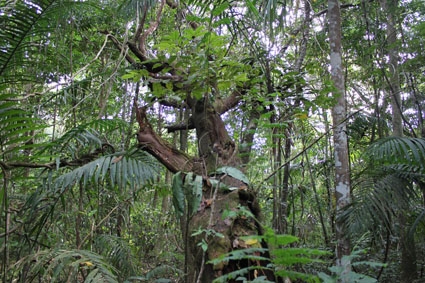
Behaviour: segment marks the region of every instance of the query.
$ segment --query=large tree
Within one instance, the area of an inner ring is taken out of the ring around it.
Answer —
[[[182,33],[175,32],[168,38],[175,41],[162,45],[163,53],[159,56],[151,57],[148,52],[147,37],[158,28],[166,3],[172,10],[180,7],[170,2],[162,1],[157,8],[156,18],[147,26],[142,15],[134,37],[123,45],[111,34],[104,32],[110,35],[116,47],[126,53],[127,45],[131,53],[125,57],[136,69],[131,74],[143,79],[154,95],[151,101],[181,109],[189,114],[189,118],[181,123],[169,126],[168,131],[184,131],[194,129],[196,133],[197,156],[190,156],[165,140],[154,131],[150,122],[146,105],[139,106],[139,102],[135,99],[136,118],[140,128],[137,134],[137,139],[140,147],[154,156],[172,173],[182,172],[178,181],[183,185],[191,182],[192,174],[202,177],[203,183],[201,204],[196,212],[186,210],[181,219],[184,240],[186,244],[186,282],[209,282],[222,275],[253,264],[248,260],[238,260],[213,265],[206,262],[235,249],[246,247],[240,237],[262,233],[259,224],[260,211],[256,196],[242,174],[244,168],[236,142],[230,137],[221,116],[244,100],[251,85],[247,82],[246,73],[250,71],[243,65],[225,58],[226,48],[225,37],[220,37],[209,27],[200,26],[194,22],[184,27]],[[221,217],[225,210],[237,211],[246,209],[255,217]],[[270,279],[274,279],[273,272],[253,270],[246,278],[252,279],[262,273]],[[213,235],[207,236],[202,232],[196,237],[191,236],[198,229],[213,230]],[[164,94],[165,90],[172,91],[181,97],[176,101]],[[236,190],[221,190],[214,180]],[[245,140],[251,147],[253,137],[252,133]],[[172,44],[183,45],[183,50],[176,50]],[[202,249],[201,241],[206,241],[208,249]],[[189,13],[185,8],[178,13]],[[208,13],[215,14],[214,8]],[[225,6],[216,9],[229,8]]]

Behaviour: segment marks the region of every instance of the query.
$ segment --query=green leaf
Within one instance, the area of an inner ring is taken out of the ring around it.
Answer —
[[[189,215],[193,215],[198,209],[202,199],[202,189],[203,183],[202,176],[196,175],[195,175],[191,172],[185,176],[184,181],[184,192],[188,206],[188,211]]]
[[[172,183],[172,201],[176,212],[176,216],[179,217],[183,216],[185,212],[185,196],[184,192],[182,176],[182,172],[178,172],[173,176]]]
[[[225,174],[230,176],[243,182],[248,185],[250,184],[249,180],[248,179],[239,169],[232,167],[228,166],[224,166],[217,169],[214,173],[215,174]]]
[[[229,4],[228,2],[224,2],[218,6],[215,6],[213,10],[212,9],[212,14],[214,17],[218,16],[223,13],[227,8],[228,10]]]

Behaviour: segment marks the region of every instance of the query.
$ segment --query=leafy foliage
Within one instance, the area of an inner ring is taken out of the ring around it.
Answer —
[[[186,111],[188,100],[208,99],[219,108],[229,100],[236,99],[231,109],[223,115],[227,129],[234,140],[244,142],[239,148],[249,159],[245,165],[250,178],[232,166],[219,168],[208,181],[226,192],[238,189],[224,186],[218,178],[228,175],[248,185],[262,183],[263,178],[273,172],[273,177],[257,191],[262,205],[263,223],[284,223],[285,232],[298,236],[309,246],[330,247],[335,221],[335,212],[332,198],[334,166],[328,111],[335,103],[335,97],[328,95],[335,90],[328,71],[328,30],[326,26],[326,1],[284,1],[260,0],[238,1],[167,1],[159,18],[159,1],[145,0],[117,1],[59,1],[45,0],[5,1],[0,2],[0,175],[2,179],[0,230],[2,251],[0,275],[5,283],[30,266],[29,276],[46,281],[88,280],[137,281],[171,278],[167,272],[180,276],[178,261],[152,268],[160,257],[142,259],[139,253],[162,254],[181,259],[180,238],[168,205],[169,178],[150,157],[130,145],[135,128],[131,104],[135,96],[140,104],[149,105],[150,119],[162,130],[164,121],[173,122]],[[350,147],[354,202],[341,216],[354,237],[366,230],[371,232],[371,239],[361,244],[377,248],[369,250],[368,257],[382,257],[380,243],[388,242],[389,258],[394,267],[388,281],[398,282],[399,250],[398,215],[405,215],[417,243],[423,240],[425,212],[423,204],[425,140],[409,137],[424,135],[424,81],[424,5],[421,0],[399,1],[400,7],[392,11],[403,36],[397,36],[400,56],[400,83],[403,95],[400,107],[403,111],[406,138],[383,138],[390,133],[392,108],[388,107],[388,80],[386,16],[379,1],[342,4],[342,44],[345,51],[347,110],[354,114],[347,118]],[[176,215],[196,213],[202,194],[202,176],[180,173],[173,179],[172,194]],[[270,251],[275,259],[273,268],[283,273],[311,267],[300,259],[317,257],[291,250],[295,244],[289,236],[278,239]],[[148,64],[166,67],[161,74],[152,74],[138,62],[129,66],[124,59],[133,56],[125,43],[134,41],[137,29],[141,32],[147,48]],[[261,248],[251,246],[247,252],[237,251],[228,259],[262,259]],[[222,210],[225,217],[240,219],[253,217],[252,213],[242,206]],[[241,269],[228,276],[243,280],[247,270]],[[188,152],[196,155],[198,142],[190,142]],[[165,139],[178,141],[178,135],[161,132]],[[82,250],[73,250],[76,246],[98,251],[102,256]],[[333,266],[331,280],[339,276],[340,270]],[[134,270],[152,270],[142,277]],[[423,245],[416,245],[418,254],[423,255]],[[244,139],[248,133],[256,137],[249,142]],[[267,282],[264,277],[258,276],[256,282]],[[183,103],[183,109],[170,109]],[[303,280],[302,274],[290,275]],[[283,217],[275,218],[280,209]],[[150,33],[156,21],[160,24]],[[355,265],[358,258],[350,256]],[[367,149],[367,144],[378,139]]]
[[[99,235],[99,236],[95,238],[94,243],[94,249],[105,258],[105,260],[117,270],[118,276],[121,280],[133,275],[137,274],[137,265],[132,261],[135,257],[131,248],[128,242],[121,238],[115,236],[109,235]]]
[[[17,270],[28,270],[28,274],[25,274],[28,283],[36,279],[48,282],[59,282],[70,281],[77,282],[84,278],[84,282],[118,282],[118,279],[116,275],[117,270],[113,268],[110,264],[106,262],[104,258],[97,254],[89,251],[80,250],[51,249],[53,250],[42,250],[21,260],[16,264],[21,267]],[[28,265],[28,269],[23,267]]]
[[[38,132],[46,127],[40,120],[33,117],[33,115],[24,109],[17,107],[13,101],[7,101],[12,95],[5,94],[0,96],[0,153],[5,154],[16,153],[23,150],[29,150],[37,147],[32,141],[35,137],[30,133],[34,133]]]
[[[236,179],[241,181],[246,184],[249,185],[250,183],[247,177],[238,169],[233,167],[225,166],[226,167],[221,167],[216,170],[215,173],[216,174],[223,174],[228,175]]]
[[[7,46],[7,48],[0,53],[0,76],[4,75],[7,69],[12,67],[11,61],[15,59],[21,60],[24,59],[21,63],[25,62],[25,57],[21,54],[17,57],[17,53],[22,53],[31,46],[31,42],[27,40],[32,34],[38,22],[46,15],[46,11],[59,2],[54,0],[46,0],[44,1],[34,1],[35,3],[28,1],[2,1],[1,26],[0,37],[2,49]]]

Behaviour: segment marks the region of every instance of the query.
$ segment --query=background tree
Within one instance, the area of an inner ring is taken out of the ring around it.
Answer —
[[[334,1],[330,0],[328,3],[329,33],[331,76],[334,84],[335,90],[332,94],[336,97],[336,103],[332,110],[334,134],[333,134],[335,162],[335,188],[337,217],[340,212],[345,207],[351,202],[350,174],[349,165],[348,142],[346,132],[346,109],[345,86],[342,62],[341,33],[341,15],[339,5],[339,1]],[[344,267],[347,273],[350,269],[350,263],[344,260],[343,256],[350,255],[350,250],[349,239],[344,230],[342,223],[338,221],[336,223],[336,237],[337,243],[336,247],[337,265]]]

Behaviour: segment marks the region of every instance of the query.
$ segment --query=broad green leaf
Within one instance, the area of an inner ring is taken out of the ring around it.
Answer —
[[[239,169],[232,167],[228,166],[224,166],[217,169],[214,173],[217,174],[226,174],[245,183],[245,184],[249,185],[250,183],[248,179]]]
[[[172,197],[173,205],[175,209],[177,218],[185,214],[185,197],[183,185],[182,174],[181,172],[177,172],[173,177],[172,182]]]

